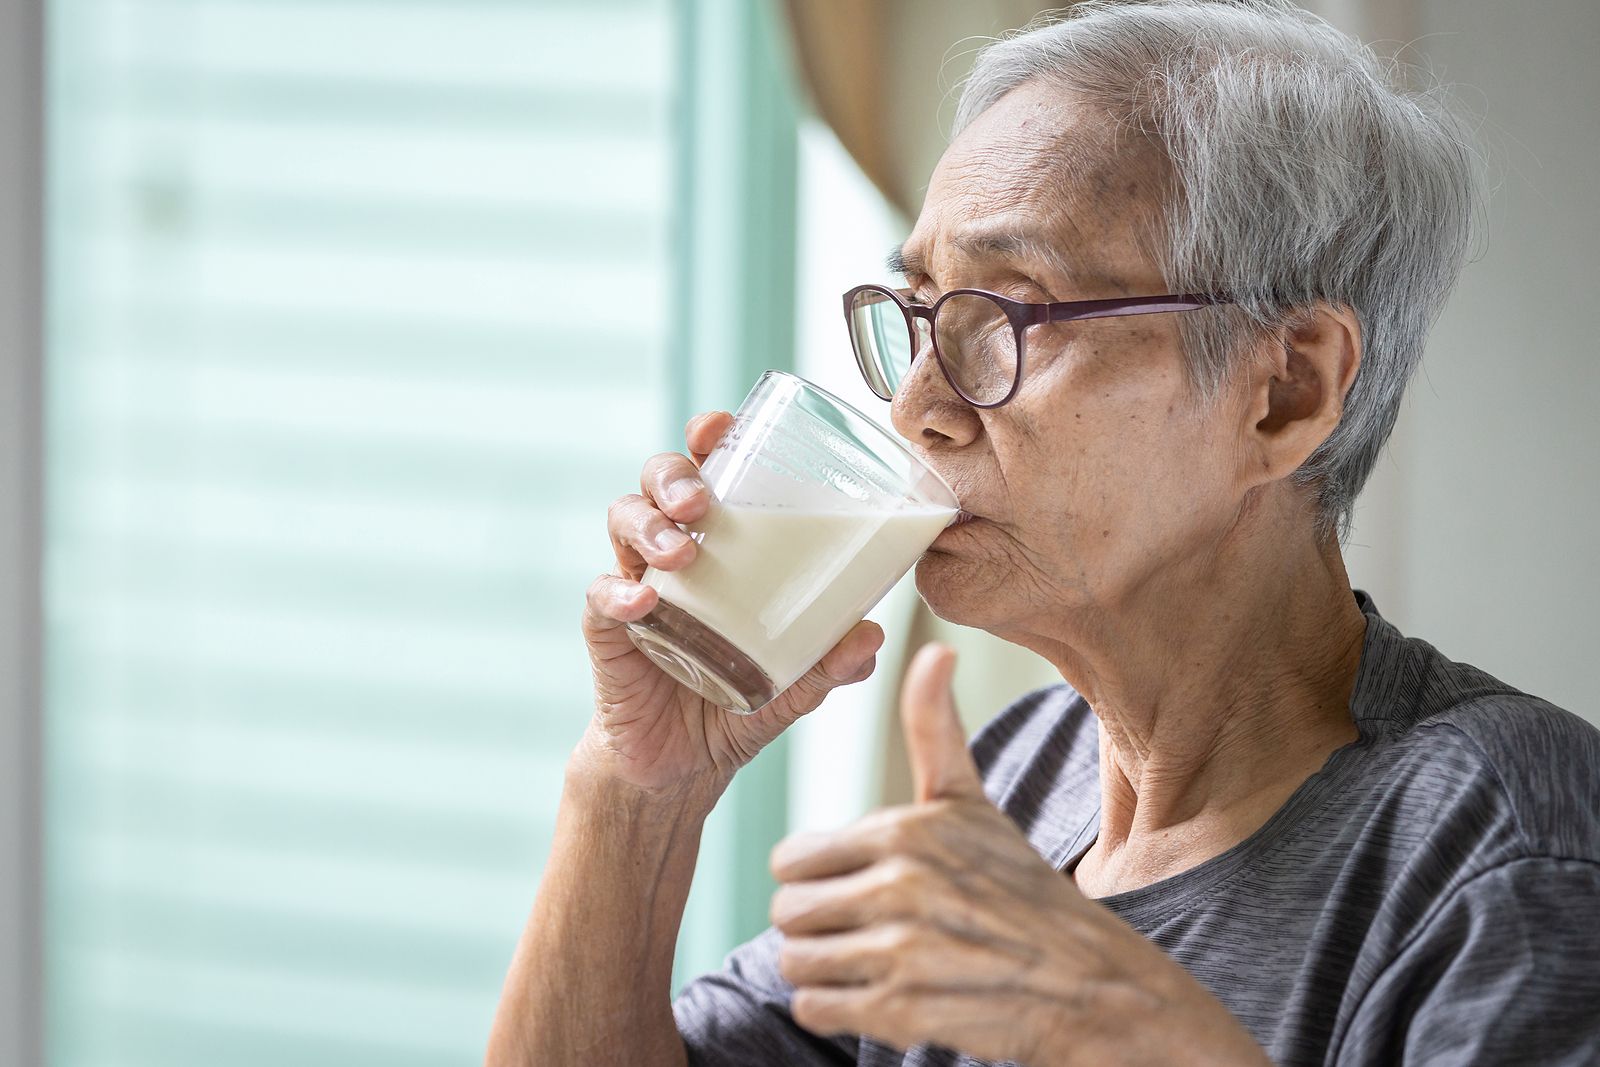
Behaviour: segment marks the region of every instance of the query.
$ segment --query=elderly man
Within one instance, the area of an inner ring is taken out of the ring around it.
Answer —
[[[709,507],[695,467],[730,423],[722,412],[689,423],[686,455],[657,455],[609,517],[619,571],[592,584],[583,624],[596,681],[596,717],[569,765],[553,851],[497,1015],[489,1059],[496,1064],[1146,1064],[1600,1063],[1600,735],[1575,717],[1398,633],[1347,580],[1337,536],[1395,418],[1402,389],[1463,258],[1475,189],[1463,129],[1429,99],[1393,89],[1363,46],[1284,2],[1082,4],[1069,18],[996,43],[980,56],[914,231],[892,259],[906,286],[861,286],[846,297],[856,359],[902,435],[952,483],[971,519],[946,529],[916,565],[916,587],[935,613],[1039,651],[1065,679],[1007,707],[966,747],[949,700],[950,650],[919,651],[901,693],[918,799],[835,833],[789,838],[774,851],[773,927],[670,1000],[671,958],[703,820],[739,766],[834,688],[870,675],[882,632],[862,622],[803,679],[749,719],[704,704],[634,650],[621,626],[654,606],[642,567],[681,568],[697,551],[677,529]]]

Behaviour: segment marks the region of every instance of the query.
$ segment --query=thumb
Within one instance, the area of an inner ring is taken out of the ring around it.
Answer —
[[[981,776],[966,746],[965,733],[957,715],[951,690],[956,654],[951,647],[934,642],[923,645],[914,656],[902,684],[900,705],[902,722],[913,777],[915,798],[918,803],[942,797],[984,797]]]

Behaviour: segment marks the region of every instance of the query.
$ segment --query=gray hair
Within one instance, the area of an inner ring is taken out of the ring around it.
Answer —
[[[1147,240],[1172,292],[1231,293],[1238,303],[1183,314],[1179,328],[1192,379],[1203,396],[1214,396],[1234,371],[1238,352],[1297,321],[1318,300],[1350,308],[1360,321],[1363,356],[1338,426],[1294,476],[1315,494],[1319,537],[1347,534],[1354,503],[1396,421],[1403,390],[1467,254],[1481,186],[1470,130],[1450,109],[1440,88],[1412,92],[1400,87],[1400,66],[1383,64],[1368,46],[1285,0],[1087,0],[1063,15],[1036,21],[984,48],[961,90],[953,136],[1011,89],[1039,77],[1061,86],[1160,147],[1170,162],[1172,182]]]

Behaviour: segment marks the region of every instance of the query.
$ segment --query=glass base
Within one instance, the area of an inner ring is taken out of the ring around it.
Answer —
[[[629,639],[666,673],[710,702],[738,714],[752,714],[776,697],[779,692],[767,674],[752,660],[718,632],[664,599],[658,599],[657,605],[644,617],[627,625]]]

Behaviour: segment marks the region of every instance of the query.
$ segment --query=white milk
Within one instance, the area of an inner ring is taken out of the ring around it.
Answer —
[[[898,510],[822,511],[783,506],[715,503],[705,518],[684,528],[699,543],[695,560],[677,572],[651,569],[644,579],[666,599],[716,630],[757,663],[781,691],[816,663],[904,574],[956,513],[957,509],[909,504]]]

